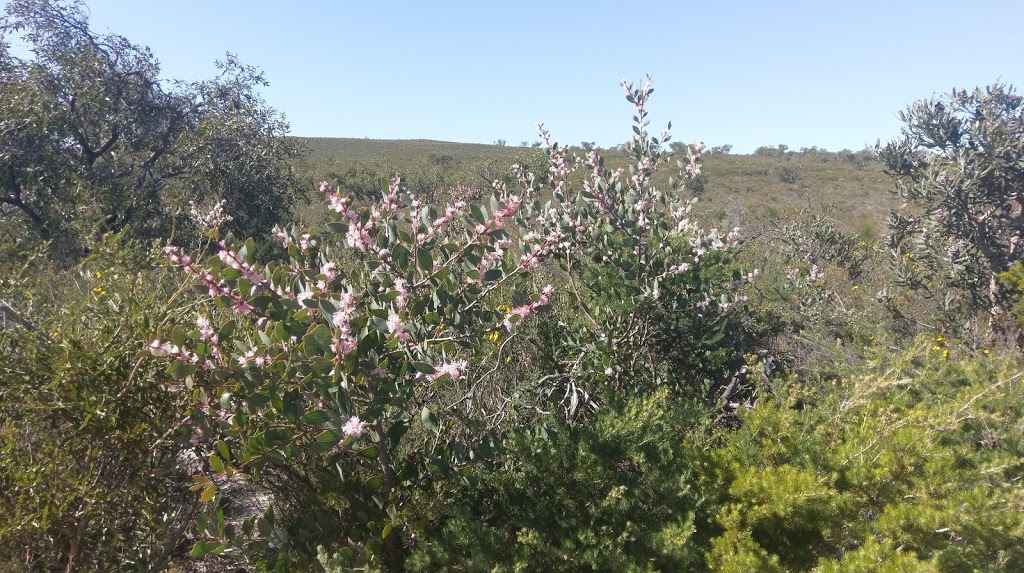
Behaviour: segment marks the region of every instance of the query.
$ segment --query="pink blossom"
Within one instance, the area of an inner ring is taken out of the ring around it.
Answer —
[[[405,342],[410,339],[410,334],[405,331],[406,326],[397,313],[393,312],[390,312],[387,324],[389,331],[400,341]]]
[[[397,277],[394,281],[395,290],[398,292],[398,296],[395,301],[396,306],[400,309],[404,309],[408,303],[409,297],[407,290],[407,283],[403,278]]]
[[[352,416],[341,428],[343,434],[347,437],[353,437],[357,438],[361,436],[367,426],[366,422],[362,421],[356,416]]]
[[[213,338],[213,330],[208,319],[206,317],[199,315],[196,320],[197,327],[199,331],[201,340],[208,341]]]
[[[435,373],[428,375],[426,378],[432,382],[447,374],[451,380],[456,380],[460,378],[462,374],[466,369],[468,365],[467,361],[463,360],[449,363],[445,363],[437,367]]]

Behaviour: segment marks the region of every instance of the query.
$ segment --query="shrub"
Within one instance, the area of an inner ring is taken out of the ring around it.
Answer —
[[[181,408],[188,398],[185,387],[162,384],[161,362],[150,356],[138,335],[177,315],[172,288],[180,282],[154,264],[157,258],[145,248],[109,236],[81,265],[59,272],[39,255],[21,269],[12,269],[0,287],[0,490],[0,568],[12,571],[161,571],[184,556],[199,504],[187,488],[191,447],[188,436],[179,430]]]
[[[908,202],[906,209],[890,217],[890,247],[894,256],[896,276],[902,285],[943,295],[950,289],[964,298],[969,311],[977,309],[1003,315],[1009,308],[1006,290],[996,277],[1019,257],[1022,228],[1020,221],[1020,190],[1024,185],[1024,174],[1019,166],[1024,157],[1024,106],[1011,85],[995,84],[969,93],[960,89],[938,99],[917,101],[899,115],[904,125],[902,139],[889,143],[879,151],[888,171],[895,180],[900,196]]]
[[[603,408],[591,423],[570,425],[559,423],[547,426],[544,431],[522,432],[509,440],[502,464],[474,472],[470,483],[423,496],[418,514],[433,517],[410,560],[410,571],[462,570],[467,571],[683,571],[701,565],[711,514],[695,474],[707,441],[705,409],[675,402],[663,389],[647,397],[629,400],[621,409]]]
[[[1023,475],[1019,364],[985,357],[958,362],[933,338],[919,339],[903,354],[881,349],[876,367],[821,390],[789,386],[776,399],[760,403],[716,452],[728,496],[718,518],[725,532],[713,541],[707,564],[717,571],[838,571],[873,559],[883,570],[1004,571],[1024,568],[1024,516],[1021,490],[1015,483]]]
[[[345,235],[349,257],[340,263],[321,238],[298,231],[276,233],[289,252],[289,260],[255,264],[253,241],[218,240],[218,255],[200,263],[173,246],[167,252],[211,298],[201,314],[210,322],[162,328],[152,352],[173,358],[168,374],[195,387],[198,398],[190,413],[193,435],[207,448],[209,467],[193,476],[204,501],[216,499],[222,485],[243,477],[268,486],[300,512],[283,511],[280,504],[236,527],[214,509],[201,525],[204,535],[195,553],[243,553],[270,569],[312,562],[322,550],[347,563],[370,563],[401,571],[414,533],[407,505],[415,494],[499,453],[507,412],[554,397],[572,418],[598,405],[595,397],[611,402],[666,387],[676,395],[715,400],[742,363],[741,299],[736,290],[747,278],[731,265],[729,250],[738,233],[702,229],[688,220],[688,203],[659,190],[651,183],[654,170],[667,159],[660,146],[670,136],[648,137],[645,106],[651,89],[623,84],[638,114],[630,174],[605,170],[597,153],[571,160],[565,147],[548,145],[549,171],[542,180],[517,167],[511,184],[495,179],[489,205],[451,204],[442,211],[422,203],[394,178],[377,204],[359,208],[325,183],[321,186],[332,212],[328,230]],[[520,323],[548,307],[556,291],[528,282],[546,260],[561,262],[575,319],[560,325],[541,355],[525,365],[509,364],[508,345],[520,333]],[[504,368],[525,368],[537,375],[507,396],[493,390],[491,373]],[[679,165],[686,179],[699,174],[699,145]],[[585,165],[589,172],[580,189],[573,191],[572,173]],[[475,402],[489,393],[494,402]]]

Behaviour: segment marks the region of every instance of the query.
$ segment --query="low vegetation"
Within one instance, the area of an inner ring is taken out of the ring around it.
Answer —
[[[158,83],[156,59],[122,37],[90,33],[82,4],[17,0],[0,25],[0,80],[13,96],[0,103],[0,156],[6,163],[0,221],[0,536],[0,569],[15,571],[467,571],[1011,571],[1024,569],[1024,362],[1020,357],[1024,272],[1019,253],[1023,107],[1012,87],[997,85],[916,103],[904,115],[903,139],[859,153],[767,146],[747,157],[672,140],[671,128],[649,132],[650,81],[622,85],[637,136],[614,150],[559,146],[542,127],[535,146],[287,138],[276,114],[254,95],[261,75],[231,59],[221,79],[193,84]],[[30,61],[13,57],[6,44],[17,33],[38,47]]]

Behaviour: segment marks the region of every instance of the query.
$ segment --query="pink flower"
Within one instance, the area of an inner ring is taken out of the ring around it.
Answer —
[[[207,318],[201,315],[196,318],[197,327],[199,331],[201,339],[205,341],[210,340],[213,336],[213,330]]]
[[[362,421],[356,416],[352,416],[343,426],[341,429],[343,434],[347,437],[351,436],[357,438],[361,436],[367,426],[366,422]]]
[[[427,380],[434,381],[447,374],[451,380],[455,380],[459,379],[468,366],[467,361],[462,360],[450,363],[445,363],[437,367],[435,373],[427,376]]]
[[[395,289],[398,293],[398,296],[395,301],[396,304],[399,309],[403,309],[408,305],[409,297],[407,290],[407,282],[402,278],[395,278]]]
[[[400,341],[405,342],[410,339],[410,334],[405,331],[406,326],[397,313],[392,311],[389,315],[387,325],[390,332]]]

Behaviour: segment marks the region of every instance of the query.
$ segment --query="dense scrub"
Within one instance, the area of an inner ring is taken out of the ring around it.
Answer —
[[[172,571],[232,565],[259,571],[1003,571],[1024,569],[1024,366],[1018,349],[1022,297],[1018,181],[1010,164],[1021,157],[1020,98],[1003,85],[911,107],[906,138],[879,151],[909,206],[892,217],[885,237],[871,208],[893,201],[866,192],[861,219],[818,208],[766,210],[765,198],[735,192],[726,208],[702,162],[703,145],[671,142],[671,131],[649,132],[650,83],[622,85],[634,116],[634,139],[608,154],[557,145],[541,127],[542,146],[500,152],[484,145],[472,161],[442,146],[399,176],[388,165],[298,164],[301,172],[323,174],[320,203],[301,211],[299,226],[274,226],[288,210],[296,181],[277,161],[291,156],[271,114],[243,88],[241,109],[220,109],[216,81],[178,95],[153,90],[151,97],[192,99],[198,113],[166,152],[170,161],[234,149],[244,167],[252,144],[270,145],[275,163],[267,173],[243,169],[199,173],[196,211],[183,228],[175,218],[175,184],[132,195],[150,208],[146,227],[120,223],[117,200],[104,213],[62,211],[58,199],[20,185],[29,171],[76,182],[77,200],[127,193],[89,141],[48,148],[43,129],[3,128],[2,152],[15,160],[1,217],[28,232],[0,236],[0,348],[0,568],[30,571]],[[78,70],[90,61],[126,64],[89,41],[114,43],[155,74],[148,52],[87,32],[78,4],[15,2],[2,31],[35,26],[44,61],[31,65],[2,54],[6,80],[36,106],[5,102],[5,121],[50,109],[42,125],[78,126],[38,80],[59,65]],[[869,153],[790,152],[781,145],[729,163],[723,149],[708,164],[726,169],[755,169],[777,192],[841,185],[828,170],[879,175]],[[280,209],[253,223],[231,207],[250,176],[282,197]],[[268,139],[247,140],[243,109],[272,132]],[[986,211],[951,214],[967,198]],[[136,110],[124,99],[112,125]],[[711,209],[695,208],[694,195],[710,196]],[[102,169],[76,163],[86,150]],[[94,123],[106,125],[104,107],[96,103]],[[747,231],[721,220],[744,216]],[[54,247],[63,232],[73,249]]]

